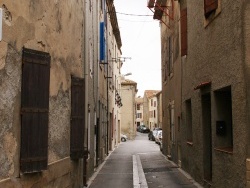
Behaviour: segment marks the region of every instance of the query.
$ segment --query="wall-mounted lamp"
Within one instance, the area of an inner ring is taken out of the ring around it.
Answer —
[[[121,76],[125,77],[123,76],[129,76],[133,74],[130,72],[128,73],[127,73]]]

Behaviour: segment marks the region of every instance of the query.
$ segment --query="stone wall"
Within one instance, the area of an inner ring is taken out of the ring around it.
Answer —
[[[243,10],[243,1],[220,1],[222,9],[216,16],[208,22],[204,15],[204,1],[195,2],[191,1],[187,1],[188,29],[188,50],[186,60],[182,65],[182,99],[183,103],[191,98],[192,110],[192,133],[193,141],[192,145],[188,145],[185,138],[187,130],[185,126],[185,119],[181,130],[183,134],[182,149],[182,168],[188,172],[194,179],[202,184],[204,181],[204,168],[207,164],[204,164],[204,151],[206,147],[204,143],[204,128],[202,109],[202,96],[209,93],[211,101],[211,152],[212,160],[211,164],[212,170],[212,177],[211,181],[212,187],[244,187],[246,182],[245,175],[245,165],[247,142],[247,133],[246,84],[244,74],[243,29],[243,23],[241,18]],[[218,140],[222,138],[216,134],[216,121],[220,120],[218,117],[218,102],[216,98],[216,91],[227,87],[231,87],[232,115],[232,153],[225,150],[216,150],[215,148],[220,147]],[[195,90],[195,87],[204,82],[211,82],[211,85]],[[183,106],[183,114],[185,118],[185,107]]]
[[[0,187],[30,187],[34,186],[47,187],[76,187],[79,182],[77,179],[79,174],[78,170],[80,164],[77,162],[71,162],[69,158],[70,136],[70,114],[71,102],[70,98],[71,76],[83,77],[82,49],[83,37],[83,3],[80,1],[34,1],[30,0],[24,1],[16,1],[0,0],[0,6],[3,10],[3,39],[0,43],[0,133]],[[22,49],[23,47],[50,53],[51,58],[50,77],[49,122],[48,159],[48,170],[44,172],[26,175],[22,174],[19,167],[20,149],[20,117],[21,83]]]

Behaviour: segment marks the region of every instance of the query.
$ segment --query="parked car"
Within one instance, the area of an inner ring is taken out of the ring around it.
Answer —
[[[128,139],[126,135],[122,134],[121,135],[121,142],[126,142]]]
[[[159,142],[160,151],[163,151],[162,142],[162,138]]]
[[[152,130],[154,131],[150,131],[148,135],[148,139],[152,141],[155,141],[155,137],[158,131],[159,130]]]
[[[155,137],[158,131],[163,129],[159,128],[155,128],[154,130],[149,132],[148,137],[149,140],[154,141],[155,141]]]
[[[150,129],[145,125],[140,125],[137,127],[137,131],[143,133],[149,133],[150,131]]]
[[[162,139],[162,130],[159,130],[156,135],[155,138],[155,143],[160,144],[160,142]]]

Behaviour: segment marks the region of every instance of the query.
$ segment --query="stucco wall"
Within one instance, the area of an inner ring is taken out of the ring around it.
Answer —
[[[182,143],[182,167],[192,175],[198,182],[203,183],[203,142],[201,102],[201,96],[202,92],[193,88],[203,82],[207,82],[211,81],[211,87],[209,92],[211,93],[212,139],[212,187],[244,187],[246,182],[245,175],[245,166],[247,137],[246,130],[247,126],[246,119],[246,95],[243,67],[244,62],[243,53],[243,23],[241,17],[243,10],[243,1],[235,1],[231,0],[225,1],[221,0],[222,9],[220,14],[211,22],[205,27],[204,22],[205,18],[204,16],[203,1],[187,1],[188,29],[188,54],[186,58],[186,62],[182,64],[183,66],[183,83],[182,92],[183,90],[182,100],[192,99],[192,114],[193,146],[186,145],[185,138]],[[233,140],[233,154],[229,154],[225,152],[220,152],[213,149],[217,146],[215,142],[216,138],[216,107],[214,91],[227,86],[231,86],[232,98]],[[183,137],[186,131],[184,123],[183,130]],[[185,108],[183,108],[184,114],[185,117]]]
[[[122,103],[123,105],[121,109],[122,116],[121,119],[121,133],[127,135],[129,139],[134,139],[136,135],[135,122],[135,105],[134,107],[135,101],[135,89],[133,85],[122,85],[122,89],[121,93]]]
[[[243,16],[244,30],[244,47],[245,55],[244,53],[245,61],[245,68],[244,66],[245,73],[245,77],[247,85],[247,101],[249,101],[250,101],[250,91],[249,87],[250,81],[250,2],[248,1],[246,1],[244,5],[244,11],[242,15]],[[250,146],[250,128],[248,125],[248,128],[246,131],[246,133],[248,133],[247,147],[247,151],[246,170],[247,188],[250,188]],[[250,107],[249,102],[247,104],[247,109],[248,113],[250,110]],[[248,114],[248,123],[249,125],[250,118],[249,113]]]
[[[0,109],[1,113],[0,120],[0,181],[5,179],[12,178],[13,183],[17,186],[23,186],[27,187],[39,184],[46,185],[52,177],[50,171],[32,176],[21,176],[21,178],[15,178],[20,176],[19,167],[20,137],[20,113],[21,67],[22,47],[48,52],[51,56],[50,81],[49,120],[49,153],[48,160],[49,164],[49,169],[54,170],[52,163],[56,162],[64,164],[60,160],[69,156],[70,124],[70,93],[71,75],[82,77],[83,68],[82,59],[82,45],[83,39],[82,35],[83,15],[83,3],[80,1],[21,1],[16,1],[0,0],[0,7],[4,10],[3,29],[3,39],[0,43]],[[55,177],[62,176],[69,178],[70,174],[69,171],[76,173],[77,164],[73,164],[68,160],[68,165],[66,169],[55,170],[55,174],[60,172],[61,175],[55,175]],[[62,186],[74,185],[73,181],[68,183],[57,184]],[[25,181],[30,181],[26,185]],[[54,182],[54,186],[58,185]]]
[[[163,151],[164,155],[169,155],[174,162],[178,163],[178,145],[180,144],[180,140],[178,128],[178,117],[181,113],[181,85],[182,87],[181,78],[181,67],[182,63],[180,55],[181,55],[180,44],[180,7],[178,2],[173,1],[174,5],[174,21],[167,17],[163,17],[170,21],[166,22],[170,25],[170,29],[162,23],[161,26],[161,35],[162,57],[162,70],[165,71],[166,67],[166,62],[169,61],[167,56],[168,44],[167,38],[170,36],[172,37],[173,61],[173,68],[171,73],[166,80],[163,76],[162,81],[162,105],[163,115],[162,119],[163,139]],[[170,103],[174,105],[174,144],[170,139],[170,108]],[[162,74],[164,77],[164,72]]]

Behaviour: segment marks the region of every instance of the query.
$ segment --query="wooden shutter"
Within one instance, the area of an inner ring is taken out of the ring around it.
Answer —
[[[207,17],[214,11],[218,8],[218,0],[204,0],[204,9],[205,17]]]
[[[168,50],[169,48],[169,62],[168,60],[169,64],[168,66],[169,68],[169,77],[173,71],[173,40],[172,42],[173,38],[171,35],[169,38]]]
[[[50,55],[47,53],[23,48],[22,69],[22,77],[21,100],[21,144],[20,163],[21,171],[25,173],[37,172],[43,170],[47,169],[48,153],[48,123],[49,101],[49,93],[50,71]]]
[[[84,135],[85,115],[85,84],[84,79],[78,78],[72,76],[71,83],[71,122],[70,143],[70,155],[71,159],[76,159],[83,158],[84,154]]]
[[[181,56],[187,55],[187,9],[183,9],[181,12]]]

